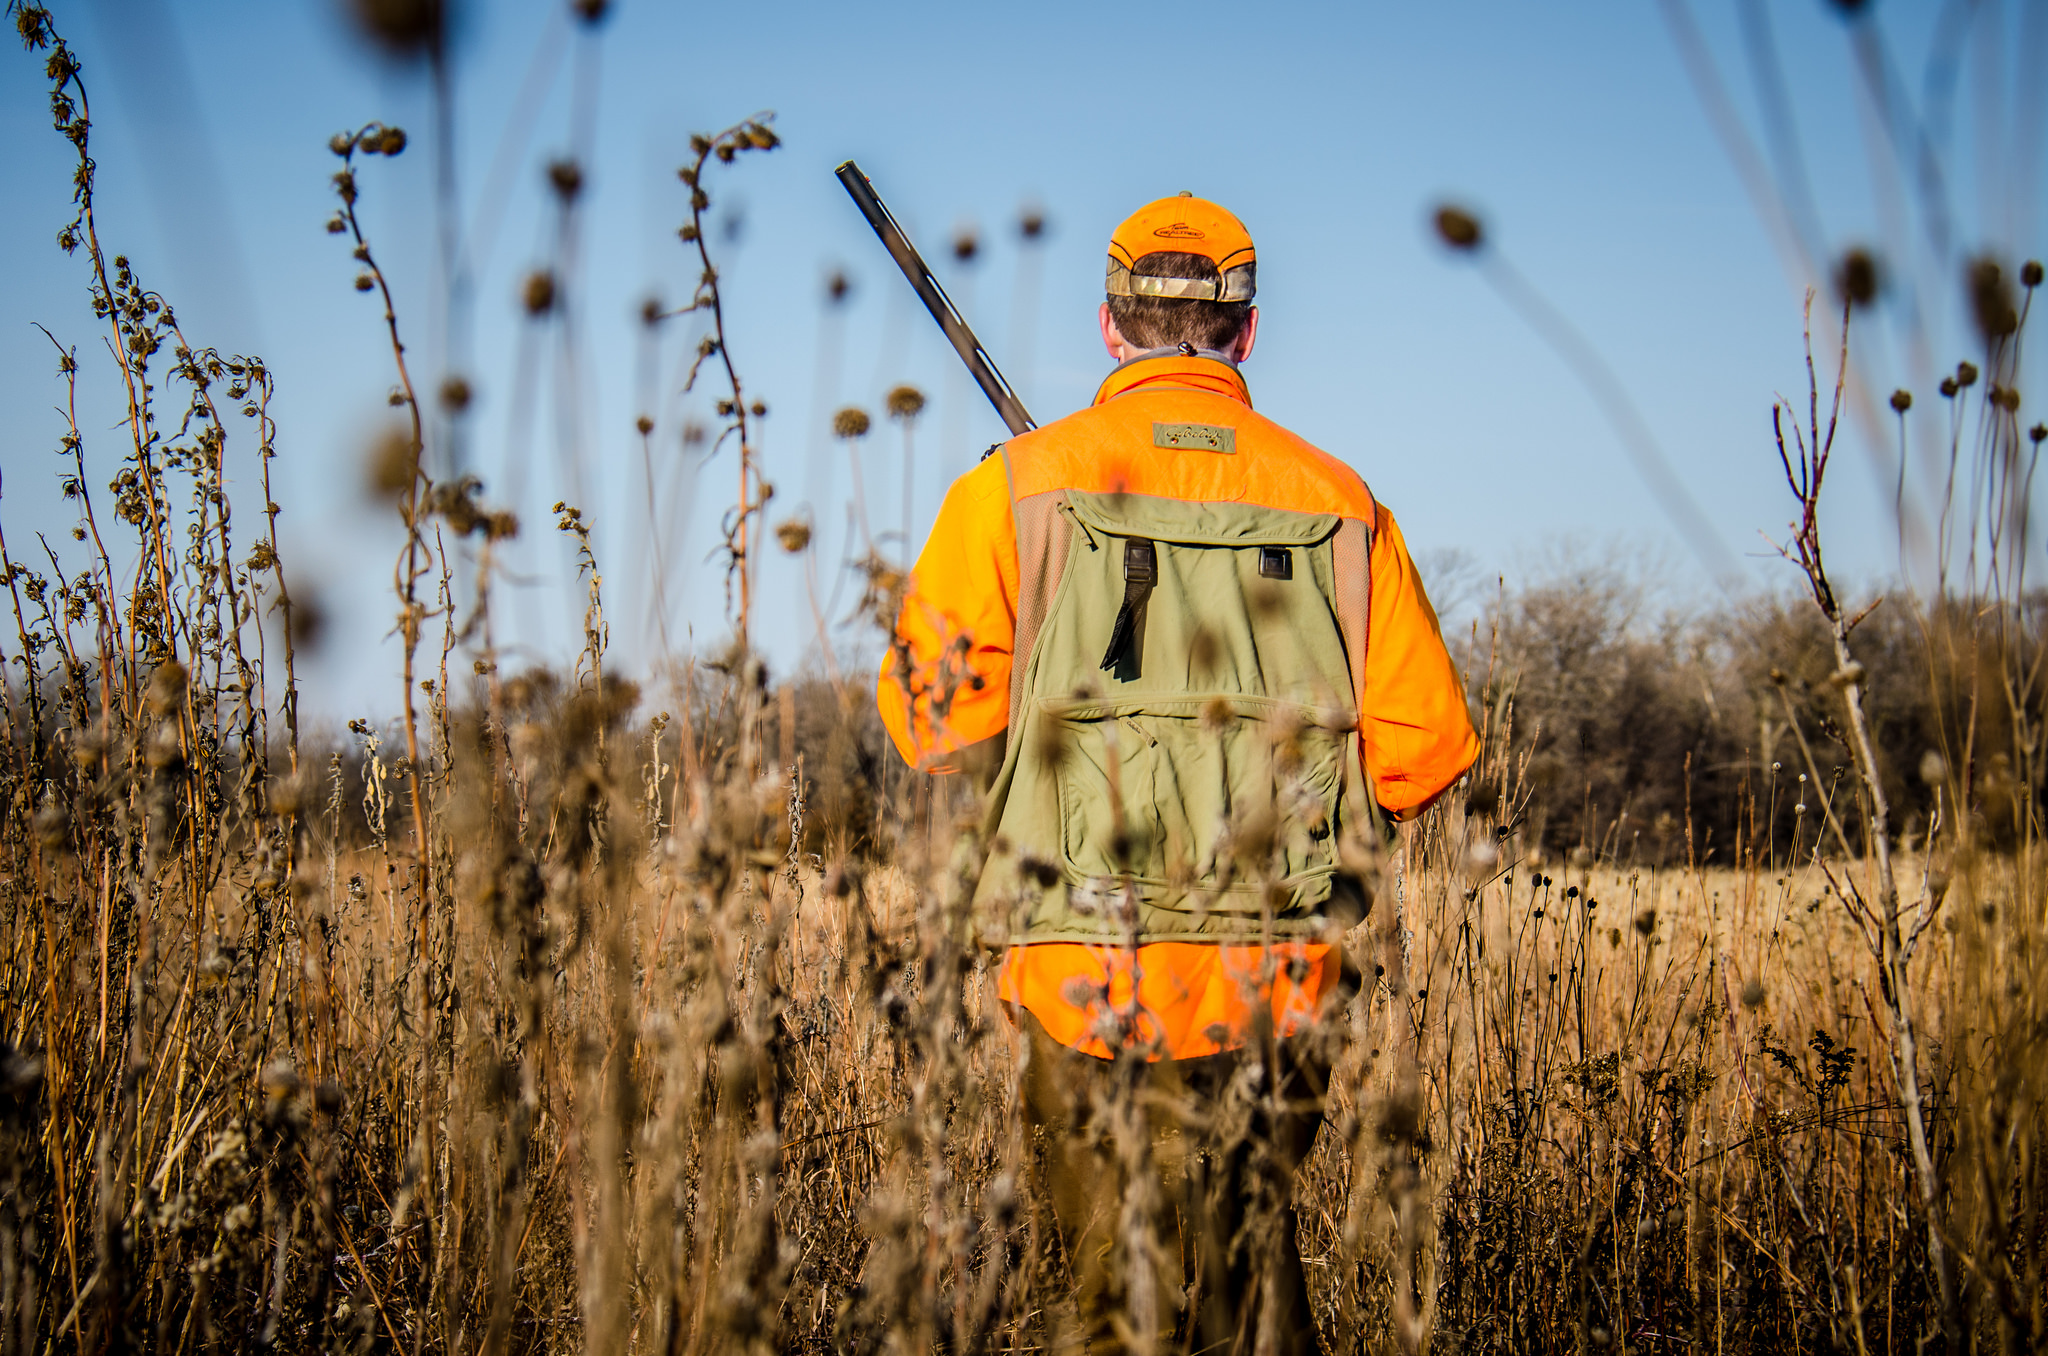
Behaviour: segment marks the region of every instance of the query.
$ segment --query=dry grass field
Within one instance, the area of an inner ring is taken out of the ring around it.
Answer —
[[[1023,1048],[993,997],[1002,925],[970,907],[984,849],[970,785],[918,780],[888,760],[868,689],[836,672],[772,681],[748,643],[750,562],[765,548],[812,550],[802,524],[771,526],[708,253],[696,309],[739,475],[725,545],[737,612],[731,648],[652,677],[614,671],[588,524],[557,509],[589,587],[583,651],[557,672],[502,670],[490,627],[494,550],[521,527],[467,481],[433,482],[396,304],[354,208],[403,135],[376,125],[336,138],[336,234],[384,309],[408,435],[377,466],[405,533],[393,598],[406,674],[376,722],[319,740],[298,721],[294,614],[270,490],[272,372],[187,341],[170,306],[98,239],[83,83],[44,11],[11,7],[50,78],[55,125],[80,151],[78,218],[66,231],[127,404],[118,465],[87,464],[77,409],[62,449],[79,515],[67,567],[0,534],[12,629],[0,702],[0,1352],[970,1352],[1075,1349],[1066,1261],[1032,1201],[1030,1145],[1016,1107]],[[2048,1082],[2048,864],[2042,843],[2044,602],[2025,577],[2026,523],[1935,604],[1896,597],[1869,627],[1835,596],[1818,555],[1826,379],[1785,469],[1805,521],[1791,548],[1812,597],[1777,602],[1712,681],[1616,629],[1595,593],[1526,594],[1466,656],[1486,750],[1469,778],[1403,830],[1356,829],[1342,853],[1372,908],[1344,942],[1360,981],[1307,1037],[1335,1061],[1327,1122],[1297,1185],[1298,1230],[1328,1352],[2032,1352],[2048,1341],[2043,1094]],[[1996,501],[2030,465],[2009,390],[2021,317],[1988,335],[1975,480]],[[776,138],[752,121],[695,143],[688,243],[703,254],[704,185]],[[1101,1132],[1127,1165],[1149,1153],[1134,1079],[1102,1093]],[[260,510],[232,518],[224,448],[255,446]],[[902,571],[871,548],[860,612],[890,617]],[[1684,743],[1700,691],[1710,715],[1739,698],[1751,713]],[[1116,1244],[1118,1267],[1155,1246],[1136,1213]],[[1235,1098],[1272,1097],[1256,1054]],[[1241,871],[1271,872],[1248,834]]]

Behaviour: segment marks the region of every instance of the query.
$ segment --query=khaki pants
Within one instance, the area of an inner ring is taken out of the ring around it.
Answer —
[[[1051,1213],[1069,1262],[1083,1341],[1094,1356],[1134,1349],[1215,1354],[1315,1353],[1319,1350],[1295,1234],[1292,1180],[1322,1121],[1329,1068],[1290,1042],[1280,1042],[1273,1078],[1253,1048],[1174,1062],[1104,1061],[1057,1044],[1028,1012],[1012,1007],[1009,1012],[1030,1047],[1022,1088],[1038,1206]]]

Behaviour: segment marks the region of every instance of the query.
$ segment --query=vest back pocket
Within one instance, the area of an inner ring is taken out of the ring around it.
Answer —
[[[1038,718],[1048,723],[1041,745],[1055,770],[1062,865],[1081,883],[1130,881],[1150,903],[1232,912],[1258,912],[1261,886],[1327,875],[1335,868],[1335,824],[1349,731],[1327,724],[1327,714],[1299,703],[1229,694],[1154,696],[1126,700],[1042,699]]]

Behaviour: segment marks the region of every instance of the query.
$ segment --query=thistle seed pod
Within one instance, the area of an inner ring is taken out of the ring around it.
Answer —
[[[1483,227],[1477,217],[1468,211],[1455,205],[1447,204],[1438,208],[1433,219],[1438,238],[1448,247],[1459,252],[1475,251],[1484,243]]]

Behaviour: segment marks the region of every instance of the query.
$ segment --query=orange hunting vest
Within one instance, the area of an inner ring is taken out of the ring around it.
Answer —
[[[1090,408],[1014,439],[951,486],[912,574],[878,681],[878,705],[885,725],[906,760],[933,773],[951,771],[953,753],[1005,734],[1012,716],[1013,680],[1048,606],[1042,581],[1022,577],[1014,505],[1052,490],[1157,496],[1182,501],[1242,504],[1356,521],[1365,527],[1369,609],[1356,688],[1362,768],[1377,804],[1395,819],[1411,816],[1465,772],[1479,752],[1460,683],[1396,523],[1351,468],[1254,412],[1239,370],[1219,358],[1168,353],[1128,361],[1108,375]],[[1106,1058],[1104,1006],[1138,1018],[1122,1028],[1153,1057],[1192,1058],[1241,1045],[1259,1007],[1267,1007],[1282,1037],[1310,1022],[1337,981],[1339,956],[1326,942],[1288,941],[1266,946],[1193,940],[1152,942],[1132,948],[1054,940],[1010,947],[998,982],[1001,997],[1030,1011],[1057,1041]],[[1233,450],[1177,444],[1156,430],[1184,425],[1233,430]]]

